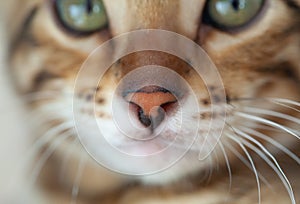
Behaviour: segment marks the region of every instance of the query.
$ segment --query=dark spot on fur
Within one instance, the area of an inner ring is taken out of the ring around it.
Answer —
[[[204,114],[206,113],[201,113],[200,115],[200,119],[203,119],[204,120],[206,115]]]
[[[184,73],[188,75],[188,73],[189,75],[191,71],[192,70],[188,69],[187,70],[186,69]]]
[[[283,61],[283,62],[275,64],[272,64],[266,67],[258,69],[257,71],[260,73],[265,73],[275,75],[282,77],[284,77],[295,80],[295,81],[299,82],[299,80],[296,73],[297,67],[289,62]]]
[[[214,95],[216,94],[212,95],[212,100],[216,103],[220,103],[222,101],[219,95]]]
[[[211,113],[207,112],[202,113],[200,115],[200,119],[204,119],[203,120],[207,119],[211,117]]]
[[[226,102],[229,104],[231,102],[231,98],[230,97],[227,93],[226,96]]]
[[[208,90],[211,91],[215,91],[216,89],[216,87],[214,86],[208,86]]]
[[[203,99],[202,102],[202,104],[207,105],[211,104],[210,103],[208,99]]]
[[[117,70],[114,74],[115,77],[118,78],[120,77],[120,72],[118,71]]]
[[[93,95],[92,94],[88,94],[86,97],[86,101],[91,101],[93,99]]]
[[[103,98],[99,98],[97,101],[97,103],[101,104],[105,103],[105,99]]]
[[[262,86],[265,88],[269,89],[273,87],[274,83],[270,81],[268,82],[267,82]]]
[[[40,86],[45,82],[49,80],[54,78],[58,78],[58,76],[54,74],[48,72],[44,70],[40,72],[35,76],[35,77],[33,81],[33,89],[37,89]]]

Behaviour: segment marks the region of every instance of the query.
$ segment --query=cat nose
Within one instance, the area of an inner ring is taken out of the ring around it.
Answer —
[[[165,117],[165,115],[169,113],[176,108],[177,104],[177,98],[169,91],[161,87],[157,86],[147,86],[135,91],[128,92],[124,96],[125,100],[130,103],[130,110],[134,111],[142,125],[153,130],[161,124]]]

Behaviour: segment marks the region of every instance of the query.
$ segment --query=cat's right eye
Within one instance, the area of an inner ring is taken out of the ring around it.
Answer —
[[[106,12],[102,0],[55,0],[54,3],[55,9],[57,13],[59,19],[63,26],[70,30],[80,34],[87,34],[101,29],[107,26],[108,20]]]
[[[241,27],[247,24],[253,20],[258,14],[261,10],[264,5],[265,0],[208,0],[205,11],[204,20],[205,23],[208,23],[218,28],[223,29],[232,29]]]

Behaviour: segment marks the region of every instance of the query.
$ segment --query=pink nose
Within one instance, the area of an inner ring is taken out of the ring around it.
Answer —
[[[142,124],[146,127],[150,127],[153,129],[160,125],[164,119],[166,113],[170,111],[175,107],[177,103],[177,99],[172,93],[165,89],[161,87],[155,86],[146,86],[139,90],[132,92],[130,92],[124,97],[126,101],[130,103],[133,107],[136,112],[139,119]]]

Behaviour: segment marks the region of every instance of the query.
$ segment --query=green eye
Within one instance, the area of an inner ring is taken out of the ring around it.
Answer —
[[[55,6],[60,20],[64,26],[74,31],[81,33],[89,33],[98,30],[105,27],[108,23],[108,19],[106,13],[102,0],[55,0]]]
[[[264,4],[264,0],[208,0],[206,9],[206,13],[211,23],[218,27],[223,28],[236,28],[244,25],[250,22],[260,11]]]

